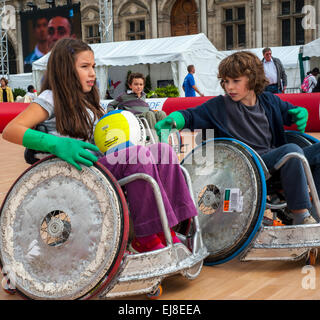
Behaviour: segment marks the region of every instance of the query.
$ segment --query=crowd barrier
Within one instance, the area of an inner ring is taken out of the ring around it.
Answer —
[[[312,93],[308,94],[304,93],[298,93],[294,94],[277,94],[283,101],[287,101],[297,106],[305,107],[309,113],[309,120],[306,128],[306,132],[320,132],[320,93]],[[181,110],[198,106],[210,99],[214,97],[209,96],[208,97],[176,98],[147,99],[151,109],[156,110],[162,110],[168,114],[174,111]],[[0,103],[0,134],[8,122],[16,116],[29,105],[25,103]],[[104,99],[102,105],[106,107],[109,101]],[[295,130],[295,125],[290,127],[286,127],[286,129]]]

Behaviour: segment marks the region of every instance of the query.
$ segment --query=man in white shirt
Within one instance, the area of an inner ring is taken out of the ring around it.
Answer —
[[[269,81],[269,85],[265,88],[265,91],[268,91],[274,93],[284,93],[286,89],[287,85],[287,76],[285,72],[285,70],[280,60],[274,57],[272,57],[272,53],[270,48],[264,48],[262,52],[264,57],[262,60],[266,77]]]

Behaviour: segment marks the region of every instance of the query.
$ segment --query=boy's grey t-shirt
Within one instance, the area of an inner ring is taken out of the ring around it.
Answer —
[[[227,127],[231,134],[237,139],[245,143],[254,149],[257,153],[261,155],[271,150],[272,148],[272,135],[270,129],[269,123],[264,110],[257,98],[257,103],[253,106],[246,106],[240,102],[234,102],[227,94],[224,98],[227,116]]]

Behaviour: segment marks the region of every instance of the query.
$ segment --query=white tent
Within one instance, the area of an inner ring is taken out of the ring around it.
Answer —
[[[316,39],[303,46],[303,57],[308,57],[311,59],[306,61],[309,63],[307,64],[307,68],[305,71],[307,72],[311,70],[315,67],[316,67],[320,68],[320,38]]]
[[[281,47],[270,47],[272,51],[273,56],[280,59],[285,69],[287,77],[288,84],[287,85],[288,89],[293,90],[299,92],[301,83],[300,76],[300,71],[298,53],[299,55],[300,46],[285,46]],[[262,52],[263,48],[251,48],[249,49],[243,49],[243,51],[249,51],[257,55],[259,59],[263,58]],[[229,55],[239,50],[231,51],[224,51],[222,52]]]
[[[8,85],[12,88],[10,89],[20,88],[26,91],[27,91],[27,87],[30,85],[34,85],[32,73],[23,73],[19,74],[15,74],[9,75],[9,79],[8,77],[9,82]]]
[[[150,74],[152,83],[156,84],[156,80],[173,80],[174,84],[179,88],[180,96],[184,96],[182,88],[182,84],[187,72],[187,66],[191,64],[195,65],[196,70],[195,77],[196,84],[200,91],[207,95],[216,95],[222,92],[217,77],[218,66],[220,62],[226,55],[216,49],[203,33],[198,34],[183,36],[130,41],[126,41],[95,44],[90,45],[95,53],[96,70],[100,93],[103,99],[109,83],[122,83],[123,87],[126,79],[126,72],[129,69],[135,72],[144,65],[144,75]],[[33,63],[33,72],[37,88],[39,88],[42,77],[45,71],[49,55],[48,54]],[[166,79],[158,79],[162,72],[166,73],[161,76]],[[121,74],[121,79],[118,80],[116,76]],[[115,75],[110,80],[110,74]],[[168,73],[163,71],[167,69]]]

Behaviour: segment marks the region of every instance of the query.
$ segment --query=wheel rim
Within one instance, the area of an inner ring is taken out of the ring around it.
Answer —
[[[206,264],[217,264],[225,262],[233,258],[247,247],[257,230],[263,216],[266,200],[264,175],[261,166],[243,146],[235,140],[229,139],[212,139],[195,148],[183,161],[182,164],[189,172],[191,178],[194,195],[198,210],[198,216],[204,242],[210,254],[206,260]],[[240,211],[226,212],[224,207],[225,201],[226,191],[231,188],[240,190],[243,197],[243,206]],[[202,152],[205,147],[205,154]]]
[[[27,171],[18,179],[5,199],[1,211],[1,263],[14,277],[15,285],[18,291],[29,298],[38,299],[74,299],[92,296],[110,281],[108,275],[115,273],[113,268],[122,258],[127,236],[123,235],[124,225],[129,221],[124,221],[123,212],[126,208],[119,200],[118,191],[111,180],[97,167],[82,167],[81,173],[67,163],[56,158],[51,158],[37,164]]]

